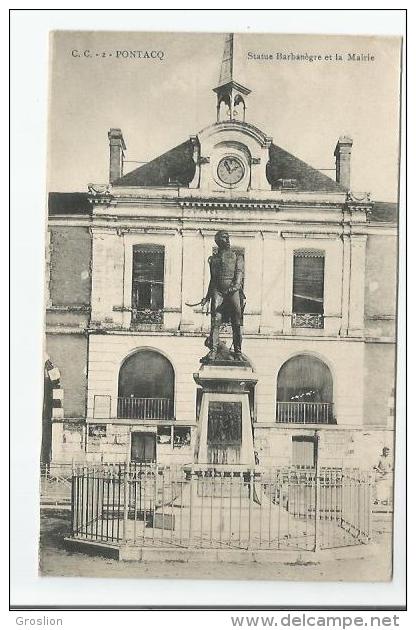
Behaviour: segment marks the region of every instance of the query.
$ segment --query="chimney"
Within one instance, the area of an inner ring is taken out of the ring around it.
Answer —
[[[346,136],[341,136],[338,141],[333,155],[336,157],[336,181],[342,186],[347,189],[350,189],[350,166],[351,150],[353,142],[352,139]]]
[[[110,149],[109,181],[111,184],[123,175],[123,166],[124,152],[126,148],[121,129],[117,128],[111,128],[108,133]]]

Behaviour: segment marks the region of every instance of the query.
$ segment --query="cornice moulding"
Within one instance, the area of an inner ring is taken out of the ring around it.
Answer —
[[[316,233],[304,232],[306,231],[300,232],[291,232],[285,231],[281,233],[281,237],[289,239],[291,238],[296,239],[336,239],[340,237],[340,233],[326,232]]]

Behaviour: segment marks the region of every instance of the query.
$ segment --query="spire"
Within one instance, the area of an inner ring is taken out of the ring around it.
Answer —
[[[219,82],[219,86],[226,84],[233,80],[233,69],[234,35],[229,33],[226,37],[225,42],[223,57],[221,66]]]
[[[217,95],[217,122],[237,120],[245,121],[246,108],[245,97],[252,91],[235,81],[235,59],[234,34],[231,33],[226,35],[223,55],[220,72],[219,85],[213,90]]]

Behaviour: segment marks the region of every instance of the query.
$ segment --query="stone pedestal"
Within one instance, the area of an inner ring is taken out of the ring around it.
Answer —
[[[254,467],[255,463],[252,423],[254,389],[257,379],[249,362],[217,361],[200,366],[199,372],[194,374],[194,380],[200,388],[198,396],[199,401],[198,436],[196,447],[195,459],[198,464],[239,465]]]

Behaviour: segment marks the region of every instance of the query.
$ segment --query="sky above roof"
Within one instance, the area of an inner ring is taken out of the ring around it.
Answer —
[[[50,95],[48,189],[58,191],[84,191],[89,182],[102,183],[108,181],[108,129],[115,126],[122,129],[127,147],[125,173],[183,142],[216,119],[216,97],[212,89],[218,85],[225,38],[223,34],[162,33],[58,32],[53,35]],[[250,34],[234,36],[234,79],[253,90],[247,98],[247,120],[272,137],[275,143],[317,169],[334,169],[333,152],[339,135],[350,135],[353,139],[351,189],[358,191],[369,191],[375,199],[394,201],[397,196],[399,113],[398,99],[400,44],[398,38]],[[322,60],[302,61],[277,59],[275,53],[321,55]],[[348,61],[348,53],[374,55],[374,61]],[[143,57],[145,51],[163,51],[163,60]],[[128,51],[142,51],[140,56],[131,57]],[[342,55],[342,60],[335,60],[335,54]],[[334,178],[334,171],[323,171]]]

